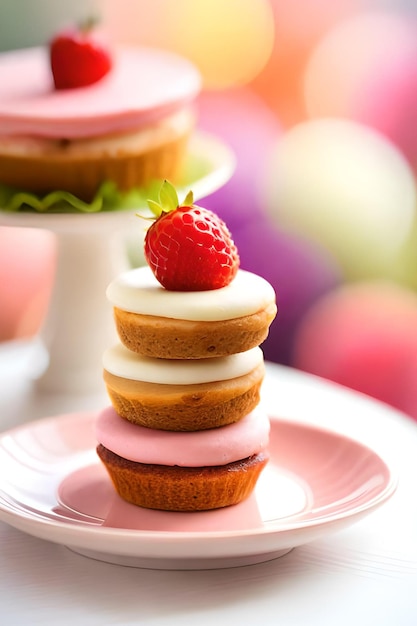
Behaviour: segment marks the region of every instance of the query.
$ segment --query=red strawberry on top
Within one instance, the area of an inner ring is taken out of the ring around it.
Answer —
[[[63,31],[55,36],[50,43],[50,58],[51,68],[56,89],[64,89],[88,86],[99,81],[110,71],[112,64],[110,53],[93,30],[94,21],[90,20],[79,27]]]
[[[218,289],[229,284],[236,275],[239,265],[239,258],[237,249],[225,224],[217,215],[206,209],[193,204],[193,193],[189,192],[183,204],[179,205],[176,189],[166,180],[160,190],[159,203],[149,200],[148,204],[157,217],[146,233],[144,249],[145,257],[156,278],[166,289],[176,291],[198,291]]]

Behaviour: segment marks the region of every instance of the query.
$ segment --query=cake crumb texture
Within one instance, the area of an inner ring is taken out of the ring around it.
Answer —
[[[164,385],[130,380],[115,376],[104,370],[104,379],[110,400],[118,415],[135,424],[160,430],[183,431],[193,431],[219,427],[236,422],[252,411],[260,402],[260,390],[264,375],[264,365],[263,363],[247,374],[234,379],[210,383],[187,385]]]
[[[144,356],[169,359],[193,359],[226,356],[246,351],[263,343],[268,334],[269,326],[276,314],[276,306],[274,302],[267,307],[254,314],[234,319],[211,322],[200,322],[174,319],[167,317],[159,317],[128,312],[115,307],[114,312],[115,325],[121,342],[130,350]]]

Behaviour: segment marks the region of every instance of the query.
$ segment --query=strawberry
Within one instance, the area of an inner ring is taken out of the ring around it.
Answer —
[[[156,278],[165,289],[176,291],[198,291],[218,289],[229,284],[236,274],[239,266],[239,258],[237,250],[227,226],[218,216],[211,211],[194,204],[192,191],[188,193],[183,204],[179,205],[176,189],[167,180],[162,185],[159,195],[159,203],[149,200],[148,204],[157,219],[152,223],[145,236],[144,251],[146,259]]]
[[[79,27],[66,30],[59,33],[52,40],[49,47],[51,68],[56,89],[64,89],[88,86],[101,80],[110,70],[112,66],[112,62],[110,54],[106,47],[99,40],[92,29],[95,22],[91,20]]]

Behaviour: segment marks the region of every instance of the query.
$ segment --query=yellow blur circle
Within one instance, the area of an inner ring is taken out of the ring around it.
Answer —
[[[218,89],[247,84],[263,69],[272,52],[275,32],[273,11],[268,0],[157,0],[147,3],[118,0],[117,4],[110,0],[103,0],[103,6],[106,29],[115,40],[124,43],[161,47],[181,54],[195,63],[202,74],[204,87],[211,89]]]
[[[274,39],[274,24],[272,10],[269,3],[263,0],[199,0],[177,0],[175,4],[178,15],[178,22],[173,36],[177,50],[192,60],[199,67],[206,88],[224,88],[247,83],[257,75],[266,63],[271,53]]]

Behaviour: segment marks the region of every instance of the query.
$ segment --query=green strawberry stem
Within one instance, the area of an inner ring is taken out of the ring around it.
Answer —
[[[79,32],[80,32],[86,35],[96,28],[98,24],[99,24],[101,20],[99,16],[97,15],[90,15],[79,22],[78,27]]]
[[[146,200],[150,209],[157,219],[163,213],[168,213],[177,209],[180,205],[177,192],[175,188],[168,180],[164,180],[160,189],[158,196],[158,201],[150,200],[152,199]],[[193,192],[189,190],[181,206],[192,206],[194,202]]]

